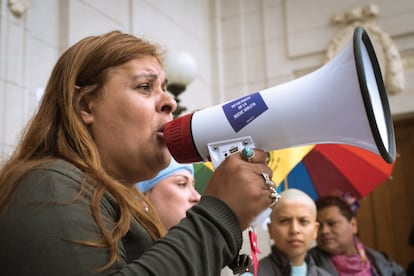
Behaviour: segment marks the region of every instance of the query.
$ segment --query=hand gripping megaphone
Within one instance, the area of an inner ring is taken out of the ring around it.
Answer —
[[[321,144],[326,143],[347,144],[364,148],[381,156],[386,162],[391,163],[395,160],[396,150],[393,124],[387,96],[380,69],[373,46],[366,31],[361,27],[356,27],[353,38],[337,56],[319,69],[298,79],[221,104],[194,112],[180,117],[167,124],[164,128],[164,135],[166,144],[173,157],[180,163],[192,163],[211,160],[215,168],[227,157],[247,145],[252,145],[267,151],[310,144]]]

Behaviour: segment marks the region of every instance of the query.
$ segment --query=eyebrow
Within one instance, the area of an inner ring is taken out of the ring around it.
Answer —
[[[133,76],[132,80],[135,81],[142,79],[147,79],[151,81],[154,81],[158,79],[159,77],[159,75],[155,73],[144,73],[137,75]],[[163,87],[167,87],[168,83],[168,79],[166,77],[162,84]]]
[[[334,222],[334,223],[339,221],[335,219],[324,219],[326,220],[321,221],[323,220],[318,220],[318,222],[323,223],[330,223]]]
[[[188,180],[189,180],[189,177],[185,175],[180,173],[180,172],[177,173],[170,176],[178,177],[182,177]]]
[[[179,172],[170,176],[171,177],[182,177],[186,179],[186,181],[190,182],[194,187],[195,185],[195,180],[194,178],[191,182],[190,177],[187,176]]]
[[[137,75],[133,76],[132,80],[138,80],[144,78],[152,80],[154,80],[158,79],[159,75],[158,75],[154,73],[144,73]]]

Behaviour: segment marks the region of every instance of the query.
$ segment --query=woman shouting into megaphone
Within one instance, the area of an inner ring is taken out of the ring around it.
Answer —
[[[64,52],[54,67],[38,110],[25,130],[21,140],[13,154],[4,164],[0,172],[0,262],[3,275],[172,275],[216,275],[237,256],[242,244],[242,231],[248,227],[256,216],[276,200],[264,176],[271,177],[272,171],[266,165],[266,153],[254,148],[246,158],[237,153],[230,156],[216,169],[204,194],[197,205],[193,206],[179,224],[166,232],[150,203],[134,184],[152,178],[170,163],[170,154],[165,144],[163,128],[171,119],[177,103],[166,93],[167,81],[163,68],[161,51],[155,44],[128,34],[115,31],[96,36],[87,37],[76,43]]]

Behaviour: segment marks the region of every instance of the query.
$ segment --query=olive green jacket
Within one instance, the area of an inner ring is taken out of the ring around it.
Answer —
[[[105,248],[96,248],[79,244],[73,241],[93,240],[100,236],[100,231],[91,212],[88,196],[74,197],[78,193],[83,173],[73,165],[62,160],[56,160],[47,167],[32,170],[20,181],[7,207],[0,216],[0,275],[26,276],[113,275],[192,275],[219,275],[222,268],[231,262],[239,251],[242,243],[242,235],[238,219],[227,205],[215,198],[203,196],[198,205],[189,210],[186,217],[164,237],[154,243],[138,221],[132,219],[129,231],[122,239],[118,249],[120,258],[118,264],[103,272],[95,271],[109,261],[109,250]],[[108,192],[100,202],[100,212],[109,226],[119,218],[118,204]]]

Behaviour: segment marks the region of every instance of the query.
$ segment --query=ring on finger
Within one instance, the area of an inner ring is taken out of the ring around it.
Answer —
[[[272,207],[279,202],[279,201],[281,197],[278,193],[274,187],[271,187],[269,188],[271,201],[270,207]]]
[[[255,151],[249,146],[245,146],[240,152],[240,154],[242,157],[244,159],[249,162],[252,162],[252,158],[253,159],[255,155]]]
[[[275,187],[275,184],[274,183],[270,178],[269,174],[268,174],[264,172],[261,173],[261,174],[263,177],[265,181],[265,184],[267,188],[274,187]]]

